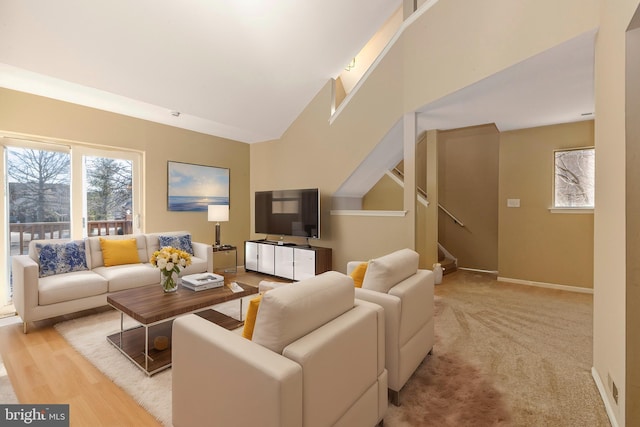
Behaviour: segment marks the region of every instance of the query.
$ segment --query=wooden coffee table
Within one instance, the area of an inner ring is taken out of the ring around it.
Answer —
[[[171,348],[170,344],[173,320],[177,317],[189,313],[193,313],[230,330],[242,326],[242,297],[258,293],[258,288],[238,283],[245,291],[234,293],[227,286],[195,292],[180,286],[176,292],[166,294],[159,284],[121,291],[107,297],[107,303],[120,312],[120,331],[108,336],[107,340],[117,348],[149,376],[171,366]],[[212,305],[240,298],[240,319],[235,319],[217,311],[210,309]],[[157,337],[167,337],[170,345],[165,349],[155,349],[154,342]],[[138,326],[124,330],[124,314],[139,322]]]

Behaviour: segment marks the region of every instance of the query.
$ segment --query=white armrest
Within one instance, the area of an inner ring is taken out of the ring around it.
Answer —
[[[12,257],[13,302],[17,313],[21,316],[24,322],[29,322],[31,319],[31,309],[38,306],[38,292],[39,266],[34,260],[27,255],[17,255]]]
[[[357,304],[355,307],[285,347],[282,355],[299,363],[303,368],[303,396],[304,416],[302,425],[312,425],[327,426],[332,425],[344,414],[348,412],[356,399],[359,401],[367,391],[373,387],[377,390],[377,384],[384,376],[384,329],[378,330],[379,320],[385,316],[379,306],[375,308],[364,304]],[[359,424],[374,426],[379,420],[379,412],[367,412],[366,418],[362,418]]]
[[[348,275],[359,265],[364,261],[349,261],[347,265],[347,269],[346,274]]]
[[[386,338],[385,343],[385,352],[386,364],[389,376],[389,387],[396,387],[396,379],[400,377],[397,369],[399,365],[399,346],[400,329],[401,325],[400,320],[402,303],[399,297],[367,289],[359,288],[355,288],[355,296],[356,300],[361,300],[376,304],[382,307],[384,311],[385,327]]]
[[[212,425],[223,425],[302,426],[302,369],[298,364],[236,334],[195,315],[186,315],[175,320],[173,326],[172,361],[173,425],[177,427]]]
[[[195,257],[207,260],[207,272],[213,272],[213,254],[212,245],[199,242],[192,242],[193,254]]]
[[[428,270],[418,270],[416,274],[404,280],[389,290],[389,295],[396,295],[402,302],[402,306],[400,322],[400,332],[399,341],[401,348],[419,330],[433,317],[434,284],[433,273]]]

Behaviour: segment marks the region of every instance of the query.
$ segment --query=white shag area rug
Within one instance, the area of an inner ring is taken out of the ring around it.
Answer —
[[[5,404],[18,404],[19,402],[13,388],[1,357],[0,358],[0,403]]]
[[[171,392],[172,382],[171,369],[167,369],[149,377],[107,341],[106,337],[120,329],[120,313],[112,310],[59,323],[54,326],[59,333],[80,353],[104,374],[131,396],[144,408],[164,425],[172,426]],[[239,316],[239,300],[234,300],[215,306],[216,310],[235,318]],[[125,316],[125,328],[135,326],[136,322]],[[248,300],[256,296],[244,297],[243,306],[243,312],[248,306]],[[0,372],[0,392],[2,389],[2,378]]]

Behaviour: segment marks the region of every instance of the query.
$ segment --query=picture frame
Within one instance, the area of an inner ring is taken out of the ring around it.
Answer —
[[[230,190],[229,181],[230,169],[226,168],[171,161],[167,161],[167,211],[194,212],[206,212],[209,205],[229,205],[229,194]]]

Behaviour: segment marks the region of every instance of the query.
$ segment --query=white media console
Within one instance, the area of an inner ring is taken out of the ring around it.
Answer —
[[[328,248],[292,245],[280,245],[275,242],[260,240],[245,241],[245,270],[258,272],[292,280],[299,281],[316,275],[332,269],[332,250]]]

